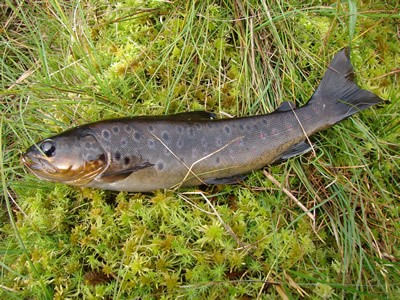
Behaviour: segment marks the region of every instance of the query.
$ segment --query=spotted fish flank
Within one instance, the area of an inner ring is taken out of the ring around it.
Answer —
[[[121,137],[121,139],[120,143],[122,148],[124,148],[128,146],[128,142],[127,138],[123,137]]]
[[[128,124],[124,126],[124,127],[126,133],[131,133],[132,131],[132,126]]]
[[[148,148],[154,150],[156,148],[155,145],[155,140],[153,138],[149,138],[147,141]]]
[[[163,160],[158,160],[156,164],[156,167],[158,171],[163,171],[165,166],[165,164]]]
[[[274,113],[259,116],[231,119],[216,119],[214,114],[206,112],[182,113],[168,116],[124,118],[104,121],[83,125],[42,141],[28,149],[23,158],[26,167],[41,179],[78,186],[86,186],[119,191],[135,191],[146,192],[161,188],[170,188],[176,186],[190,186],[202,184],[231,184],[243,179],[242,175],[265,166],[309,151],[311,147],[304,139],[314,133],[328,128],[356,113],[382,101],[379,97],[372,93],[361,89],[352,81],[353,70],[346,50],[342,50],[333,59],[319,86],[306,105],[297,109],[292,102],[283,102]]]
[[[163,132],[162,134],[162,138],[164,142],[168,142],[169,140],[169,136],[168,132]]]
[[[225,126],[224,129],[224,131],[226,135],[230,135],[231,134],[231,130],[229,126]]]
[[[102,138],[107,141],[110,139],[110,134],[109,130],[105,129],[103,130],[102,131]]]

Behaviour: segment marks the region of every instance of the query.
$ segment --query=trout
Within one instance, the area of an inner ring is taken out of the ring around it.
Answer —
[[[312,149],[307,137],[317,132],[328,128],[358,112],[384,101],[372,92],[359,88],[354,81],[353,67],[349,59],[349,52],[346,47],[333,58],[322,80],[312,96],[304,106],[297,108],[291,102],[283,102],[277,110],[270,114],[229,119],[216,119],[215,114],[207,112],[191,112],[165,116],[144,116],[106,120],[79,126],[41,141],[27,149],[22,158],[24,165],[40,179],[72,185],[119,191],[146,192],[161,189],[208,184],[231,184],[243,179],[245,174],[272,164],[306,152]]]

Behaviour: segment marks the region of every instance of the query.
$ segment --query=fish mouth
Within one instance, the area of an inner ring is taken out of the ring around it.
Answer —
[[[36,156],[37,155],[28,151],[21,156],[21,160],[25,167],[31,172],[38,178],[42,180],[50,181],[51,182],[64,183],[77,186],[81,186],[91,181],[96,174],[94,172],[87,174],[82,174],[82,172],[75,174],[67,174],[71,169],[71,167],[65,170],[61,171],[55,168],[52,163],[45,158]]]
[[[21,158],[22,163],[30,170],[34,173],[37,174],[37,172],[44,173],[49,173],[53,174],[57,172],[57,171],[53,165],[45,159],[31,155],[28,153],[24,153]]]

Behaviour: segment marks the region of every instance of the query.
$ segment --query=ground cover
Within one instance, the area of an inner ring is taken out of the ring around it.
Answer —
[[[34,1],[23,3],[7,0],[0,8],[2,24],[0,33],[1,143],[0,152],[1,195],[0,296],[10,298],[177,298],[299,298],[396,298],[400,297],[399,246],[399,85],[399,7],[382,1],[367,2],[297,1],[100,1]],[[252,173],[241,185],[188,188],[177,191],[158,191],[154,194],[118,193],[85,188],[81,189],[40,181],[24,170],[20,161],[21,153],[34,142],[77,125],[108,118],[139,115],[156,115],[198,110],[213,111],[220,117],[257,115],[272,112],[283,101],[294,101],[298,107],[305,104],[317,86],[334,54],[347,45],[352,47],[351,58],[359,85],[389,100],[387,104],[367,110],[311,138],[316,151]]]

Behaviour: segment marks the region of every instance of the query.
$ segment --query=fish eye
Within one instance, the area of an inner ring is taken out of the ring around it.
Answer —
[[[40,145],[40,147],[44,154],[48,157],[52,157],[55,153],[56,148],[55,147],[53,143],[49,141],[46,141]]]

